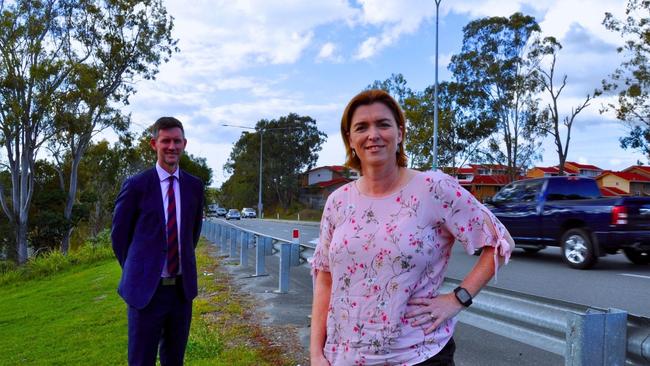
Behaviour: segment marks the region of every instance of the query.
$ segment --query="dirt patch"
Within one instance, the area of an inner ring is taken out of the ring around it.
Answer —
[[[240,291],[226,269],[222,268],[215,255],[209,252],[211,246],[202,246],[197,254],[209,256],[211,260],[199,264],[199,294],[198,299],[206,301],[209,305],[209,309],[202,314],[203,319],[212,325],[211,329],[220,329],[224,334],[224,340],[226,347],[244,347],[256,350],[262,359],[269,365],[298,365],[305,366],[309,365],[308,353],[301,345],[298,328],[292,325],[270,325],[265,323],[266,314],[258,310],[263,307],[254,296]]]

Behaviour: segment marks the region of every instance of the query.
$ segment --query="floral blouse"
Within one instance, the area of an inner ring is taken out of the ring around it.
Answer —
[[[411,297],[435,297],[444,279],[453,243],[460,242],[468,254],[485,245],[496,247],[494,263],[498,264],[497,252],[508,261],[513,248],[505,238],[506,230],[497,219],[453,178],[439,171],[416,174],[400,191],[382,198],[368,197],[359,192],[354,181],[344,185],[329,196],[324,210],[320,231],[320,238],[312,262],[313,271],[330,271],[332,278],[332,289],[327,318],[327,337],[323,352],[331,365],[413,365],[431,358],[441,350],[452,336],[456,322],[455,318],[449,319],[428,335],[423,334],[430,322],[414,327],[404,315],[412,308],[407,303]],[[488,218],[496,230],[492,231],[485,223]]]

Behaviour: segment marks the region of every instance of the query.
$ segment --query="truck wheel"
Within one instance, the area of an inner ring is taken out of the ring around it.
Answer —
[[[591,239],[588,233],[583,229],[575,228],[566,231],[562,237],[561,244],[563,260],[571,267],[577,269],[587,269],[591,267],[596,263],[597,259]]]
[[[632,263],[640,265],[645,265],[650,264],[650,251],[639,250],[632,248],[625,248],[624,251],[625,256],[629,259]]]

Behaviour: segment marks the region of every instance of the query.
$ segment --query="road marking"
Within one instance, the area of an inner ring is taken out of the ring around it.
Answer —
[[[622,273],[621,275],[625,276],[634,277],[649,279],[650,279],[650,276],[640,275],[634,274]]]

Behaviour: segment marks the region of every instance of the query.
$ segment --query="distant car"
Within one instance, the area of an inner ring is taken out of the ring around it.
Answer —
[[[229,209],[225,216],[226,220],[237,219],[235,220],[240,220],[241,218],[240,212],[236,209]]]
[[[256,212],[254,209],[250,208],[243,208],[241,212],[241,216],[244,218],[256,218]]]
[[[207,217],[213,217],[218,216],[218,211],[217,213],[218,207],[218,206],[214,204],[209,204],[211,205],[208,205],[207,213]]]
[[[225,217],[227,213],[227,210],[225,208],[221,207],[220,207],[216,209],[216,215],[219,217]]]

